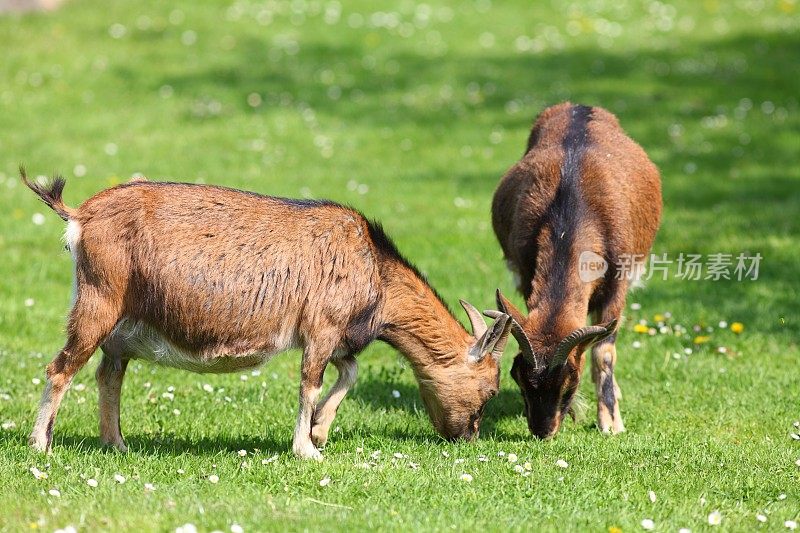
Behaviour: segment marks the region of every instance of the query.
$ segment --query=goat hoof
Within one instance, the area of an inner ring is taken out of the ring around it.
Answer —
[[[107,440],[105,439],[101,439],[103,445],[109,448],[113,448],[120,452],[125,453],[128,451],[128,448],[122,439],[111,439]]]
[[[621,420],[614,420],[613,422],[609,423],[602,424],[598,423],[598,427],[601,433],[605,435],[614,435],[625,432],[625,428]]]
[[[328,432],[327,428],[323,428],[320,426],[316,426],[312,428],[311,435],[311,439],[314,445],[318,448],[324,448],[327,442],[328,436]]]
[[[295,446],[293,450],[296,456],[302,459],[311,459],[315,460],[319,462],[323,461],[323,457],[319,450],[310,442],[304,446]]]
[[[36,451],[42,453],[50,453],[50,444],[45,436],[35,434],[31,434],[28,441],[30,447]]]

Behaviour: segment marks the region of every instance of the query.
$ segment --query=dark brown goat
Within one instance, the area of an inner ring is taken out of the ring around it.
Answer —
[[[462,300],[475,334],[468,334],[421,275],[399,253],[382,229],[354,210],[329,202],[288,200],[218,187],[139,180],[100,192],[75,210],[62,204],[63,181],[58,179],[48,186],[29,182],[23,174],[23,181],[68,223],[66,241],[75,262],[75,293],[64,347],[47,368],[47,383],[30,441],[37,450],[50,450],[57,408],[74,375],[100,346],[104,354],[97,370],[101,440],[124,451],[119,419],[120,391],[128,360],[138,358],[197,372],[233,372],[258,366],[276,354],[294,347],[303,348],[299,413],[293,441],[293,452],[302,457],[322,459],[317,446],[324,445],[338,406],[356,378],[356,354],[374,339],[385,340],[409,359],[429,415],[437,430],[445,437],[470,439],[477,435],[484,405],[499,390],[499,360],[512,323],[503,313],[489,329],[476,309]],[[325,399],[317,405],[325,369],[330,361],[340,374]]]
[[[544,110],[534,124],[523,159],[505,174],[494,196],[492,208],[493,227],[510,268],[519,278],[518,288],[525,299],[529,313],[526,317],[498,292],[498,307],[513,318],[512,332],[521,347],[512,367],[512,376],[522,391],[529,430],[542,439],[555,435],[571,405],[584,366],[583,352],[592,345],[592,375],[598,399],[598,425],[602,432],[624,432],[619,406],[620,391],[613,374],[616,358],[616,324],[623,311],[628,288],[641,272],[659,225],[662,205],[659,171],[640,147],[623,132],[615,116],[604,109],[563,103]],[[596,325],[585,326],[589,314]]]

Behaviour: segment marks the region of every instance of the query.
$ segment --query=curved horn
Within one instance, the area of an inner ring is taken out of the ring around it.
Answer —
[[[613,334],[616,328],[617,322],[616,318],[607,323],[607,324],[583,327],[576,330],[571,333],[558,344],[549,365],[550,369],[564,364],[570,352],[577,346],[584,343],[589,343],[593,344]]]
[[[525,321],[525,315],[521,312],[506,298],[502,294],[499,288],[496,291],[496,301],[498,309],[504,313],[509,315],[515,321],[519,324],[523,324]]]
[[[517,341],[523,357],[527,360],[538,370],[540,365],[538,359],[535,354],[528,338],[521,326],[517,321],[512,318],[511,332]],[[504,315],[501,311],[491,310],[486,310],[483,314],[491,318],[497,318]]]
[[[480,312],[472,305],[464,300],[459,300],[469,318],[471,325],[474,337],[480,338],[484,335],[488,328]]]

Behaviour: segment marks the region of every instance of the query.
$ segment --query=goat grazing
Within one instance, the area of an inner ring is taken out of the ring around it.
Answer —
[[[534,124],[524,157],[504,175],[495,193],[492,206],[493,227],[510,268],[518,278],[518,288],[526,300],[529,315],[519,312],[498,290],[497,299],[500,310],[512,316],[512,332],[520,347],[510,373],[522,391],[529,430],[540,439],[555,435],[571,405],[584,365],[583,351],[592,346],[592,375],[598,399],[598,425],[601,431],[617,433],[625,431],[619,408],[620,391],[613,374],[617,356],[615,346],[617,321],[624,309],[627,290],[636,276],[642,272],[660,222],[662,204],[659,172],[641,148],[623,132],[615,116],[604,109],[563,103],[544,110]],[[585,326],[589,313],[596,325]],[[630,272],[624,272],[626,262],[632,264]]]
[[[67,223],[66,239],[75,267],[74,302],[68,320],[66,345],[47,367],[47,382],[29,443],[38,450],[50,451],[57,409],[72,379],[99,346],[104,354],[96,372],[99,394],[100,435],[103,442],[125,451],[119,418],[121,385],[129,359],[140,359],[197,372],[234,372],[258,366],[275,354],[295,347],[302,348],[299,413],[292,446],[296,456],[318,459],[339,404],[357,377],[356,355],[374,339],[383,340],[402,352],[411,364],[432,424],[446,439],[476,437],[485,404],[499,389],[499,361],[512,323],[507,315],[500,313],[490,329],[475,308],[462,300],[474,333],[468,334],[417,270],[403,258],[381,228],[356,211],[331,202],[282,199],[222,187],[137,180],[99,192],[75,210],[62,203],[63,178],[44,185],[29,181],[22,171],[22,180]],[[324,371],[329,361],[338,369],[338,377],[325,398],[318,404]]]

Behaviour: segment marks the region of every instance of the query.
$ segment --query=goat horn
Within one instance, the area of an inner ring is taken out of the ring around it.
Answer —
[[[588,326],[575,330],[562,340],[557,346],[549,365],[551,369],[564,364],[570,352],[578,345],[584,343],[594,343],[605,338],[614,333],[618,321],[614,319],[608,323],[603,325]]]
[[[469,318],[473,332],[473,337],[480,338],[484,335],[488,328],[480,312],[471,304],[463,300],[459,300]]]
[[[522,324],[525,320],[525,315],[516,308],[508,299],[504,297],[499,288],[496,291],[496,301],[498,309],[512,317],[517,323]]]

